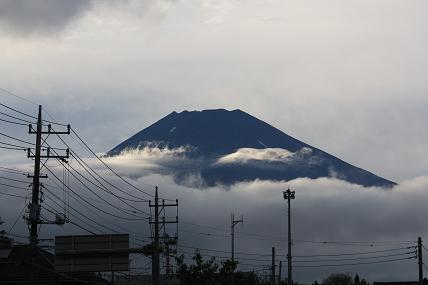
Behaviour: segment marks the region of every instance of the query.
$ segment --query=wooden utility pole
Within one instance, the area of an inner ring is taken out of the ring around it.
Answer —
[[[282,274],[282,261],[279,262],[278,278],[278,284],[281,284]]]

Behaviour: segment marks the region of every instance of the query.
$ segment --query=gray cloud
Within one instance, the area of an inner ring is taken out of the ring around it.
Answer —
[[[286,243],[286,204],[282,197],[282,191],[287,185],[296,192],[296,199],[292,201],[293,245],[293,252],[295,256],[295,277],[297,281],[310,282],[321,279],[332,272],[346,272],[357,273],[371,281],[388,280],[411,280],[416,278],[417,266],[415,259],[381,264],[319,268],[301,268],[306,263],[299,263],[299,255],[355,253],[400,248],[414,245],[418,236],[428,240],[428,224],[424,217],[428,214],[425,203],[428,198],[428,194],[425,190],[428,184],[428,177],[421,177],[406,181],[389,191],[376,188],[364,188],[333,179],[299,179],[287,182],[258,181],[236,184],[227,191],[220,187],[212,187],[204,191],[194,188],[176,185],[171,176],[157,175],[149,175],[132,182],[149,192],[154,192],[150,184],[159,185],[160,196],[171,199],[179,199],[180,208],[179,245],[201,248],[201,252],[206,256],[215,255],[221,260],[228,256],[230,242],[229,229],[229,216],[231,212],[244,215],[244,228],[236,228],[236,252],[270,254],[271,247],[275,246],[280,259],[285,263]],[[128,230],[135,236],[146,240],[150,233],[147,221],[121,221],[101,213],[102,219],[70,198],[71,206],[78,211],[107,226],[119,231]],[[21,199],[3,196],[1,202],[2,209],[3,228],[8,229],[16,218],[23,204]],[[113,214],[124,215],[103,203],[79,183],[71,179],[71,187],[92,205],[103,208]],[[269,264],[268,258],[258,256],[255,260],[246,260],[247,256],[237,254],[241,270],[258,269]],[[63,227],[51,226],[42,228],[42,237],[49,237],[53,235],[76,234],[81,230],[68,224]],[[44,202],[62,211],[60,207],[50,201],[53,196],[52,192],[61,197],[61,189],[57,189],[50,178],[45,183]],[[112,176],[108,181],[135,195],[142,195]],[[101,192],[96,187],[91,187],[109,201],[122,208],[127,207],[111,195]],[[20,220],[14,233],[26,234],[25,224]],[[27,195],[23,190],[1,189],[11,193]],[[134,202],[134,206],[147,211],[147,205]],[[214,253],[203,249],[217,249],[225,253]],[[179,252],[189,254],[190,249],[182,247]],[[339,262],[315,262],[314,265],[337,263]],[[92,230],[99,227],[90,222],[89,226]],[[197,223],[208,227],[198,227],[188,223]],[[141,266],[138,260],[134,260],[134,266]],[[43,210],[44,215],[50,217],[51,213]],[[381,255],[382,254],[363,255],[363,257]],[[98,171],[104,172],[104,168],[99,166]],[[71,216],[72,221],[82,223]],[[83,218],[72,210],[75,216]],[[396,252],[409,252],[405,249]],[[166,214],[174,216],[175,212]],[[334,243],[321,243],[325,241]]]
[[[21,35],[40,34],[48,34],[62,31],[70,22],[82,14],[91,4],[92,0],[75,0],[71,1],[63,0],[42,0],[38,1],[14,0],[4,0],[0,2],[0,29],[9,32]]]

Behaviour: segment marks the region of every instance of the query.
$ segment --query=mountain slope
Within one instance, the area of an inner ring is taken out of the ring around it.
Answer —
[[[249,181],[257,179],[276,180],[289,180],[301,177],[315,178],[324,177],[333,177],[364,186],[375,186],[390,187],[396,184],[367,171],[349,164],[325,152],[298,140],[262,121],[240,110],[229,111],[221,109],[214,110],[173,112],[160,120],[126,140],[108,152],[109,156],[119,155],[122,151],[146,148],[174,149],[186,146],[187,151],[183,154],[188,160],[198,160],[197,166],[186,169],[176,169],[173,173],[177,182],[191,175],[197,175],[203,180],[203,184],[210,186],[218,183],[228,185],[242,181]]]

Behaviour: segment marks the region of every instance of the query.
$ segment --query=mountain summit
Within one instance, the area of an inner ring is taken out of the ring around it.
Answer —
[[[240,110],[229,111],[222,109],[213,110],[173,112],[160,120],[121,143],[108,152],[107,156],[115,156],[129,150],[153,149],[168,150],[181,149],[183,159],[196,162],[172,166],[177,169],[170,169],[175,179],[179,183],[191,176],[196,176],[201,179],[204,186],[212,186],[217,184],[230,185],[237,182],[250,181],[257,179],[278,181],[299,178],[309,178],[332,177],[365,186],[371,186],[392,187],[395,183],[375,175],[367,171],[347,163],[325,152],[298,140],[262,121]]]

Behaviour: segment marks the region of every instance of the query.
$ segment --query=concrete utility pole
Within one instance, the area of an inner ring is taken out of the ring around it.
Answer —
[[[165,229],[165,224],[178,224],[178,199],[175,204],[165,204],[165,200],[163,200],[161,205],[159,205],[158,188],[159,187],[155,187],[155,197],[154,206],[149,200],[149,207],[154,209],[154,221],[152,221],[150,217],[149,224],[154,226],[153,244],[152,257],[152,285],[159,285],[160,279],[160,258],[161,246],[160,241],[161,237],[159,235],[161,228]],[[159,216],[160,212],[165,213],[165,207],[169,207],[171,206],[177,207],[177,212],[176,219],[172,221],[165,221],[165,215],[160,223]],[[177,234],[173,239],[166,234],[164,234],[162,238],[164,241],[164,243],[169,243],[168,247],[172,245],[176,244],[178,238]],[[167,254],[171,252],[169,248]],[[169,268],[166,270],[169,271]],[[159,209],[161,207],[161,211]],[[171,241],[174,240],[174,242]]]
[[[287,255],[288,265],[288,285],[292,285],[293,284],[292,275],[292,262],[291,247],[292,243],[291,236],[291,205],[290,201],[295,198],[295,191],[290,191],[290,189],[285,190],[287,191],[283,191],[283,196],[288,202],[288,251]]]
[[[423,268],[422,251],[422,241],[421,237],[418,237],[418,262],[419,280],[419,284],[422,284],[423,282]]]
[[[272,266],[271,271],[271,284],[274,285],[275,285],[276,281],[275,283],[275,266],[276,268],[275,261],[275,247],[272,247],[272,263],[271,268]]]
[[[158,189],[156,186],[155,193],[155,201],[154,210],[155,214],[154,229],[154,242],[152,260],[152,284],[155,285],[159,285],[160,270],[159,255],[159,214],[158,193]]]
[[[43,125],[42,122],[42,107],[40,104],[39,106],[37,124],[36,130],[35,131],[30,123],[29,128],[29,134],[36,134],[36,141],[35,150],[34,154],[30,148],[27,149],[27,154],[28,158],[34,158],[34,174],[27,177],[33,177],[32,190],[32,199],[28,206],[29,215],[27,221],[30,227],[30,242],[33,246],[38,244],[38,225],[44,223],[53,224],[51,223],[63,224],[65,220],[58,220],[54,222],[43,222],[40,218],[41,206],[39,203],[39,196],[41,184],[40,182],[40,178],[47,178],[47,175],[40,175],[40,164],[41,158],[47,158],[45,159],[54,158],[59,159],[65,162],[69,157],[69,149],[66,150],[66,156],[50,155],[50,148],[46,148],[46,155],[41,155],[42,141],[42,134],[70,134],[70,125],[67,126],[68,128],[66,132],[55,132],[51,130],[51,126],[49,123],[47,132],[42,130]]]
[[[28,206],[29,212],[30,234],[30,244],[38,244],[38,237],[37,228],[40,221],[40,215],[41,207],[39,204],[40,177],[40,164],[41,144],[42,122],[42,110],[40,105],[39,107],[37,125],[36,137],[35,158],[32,193],[32,201]],[[31,127],[30,130],[31,133]]]
[[[235,220],[234,213],[232,213],[231,216],[231,261],[234,262],[234,228],[237,224],[242,223],[243,223],[243,219],[242,215],[240,220]]]

